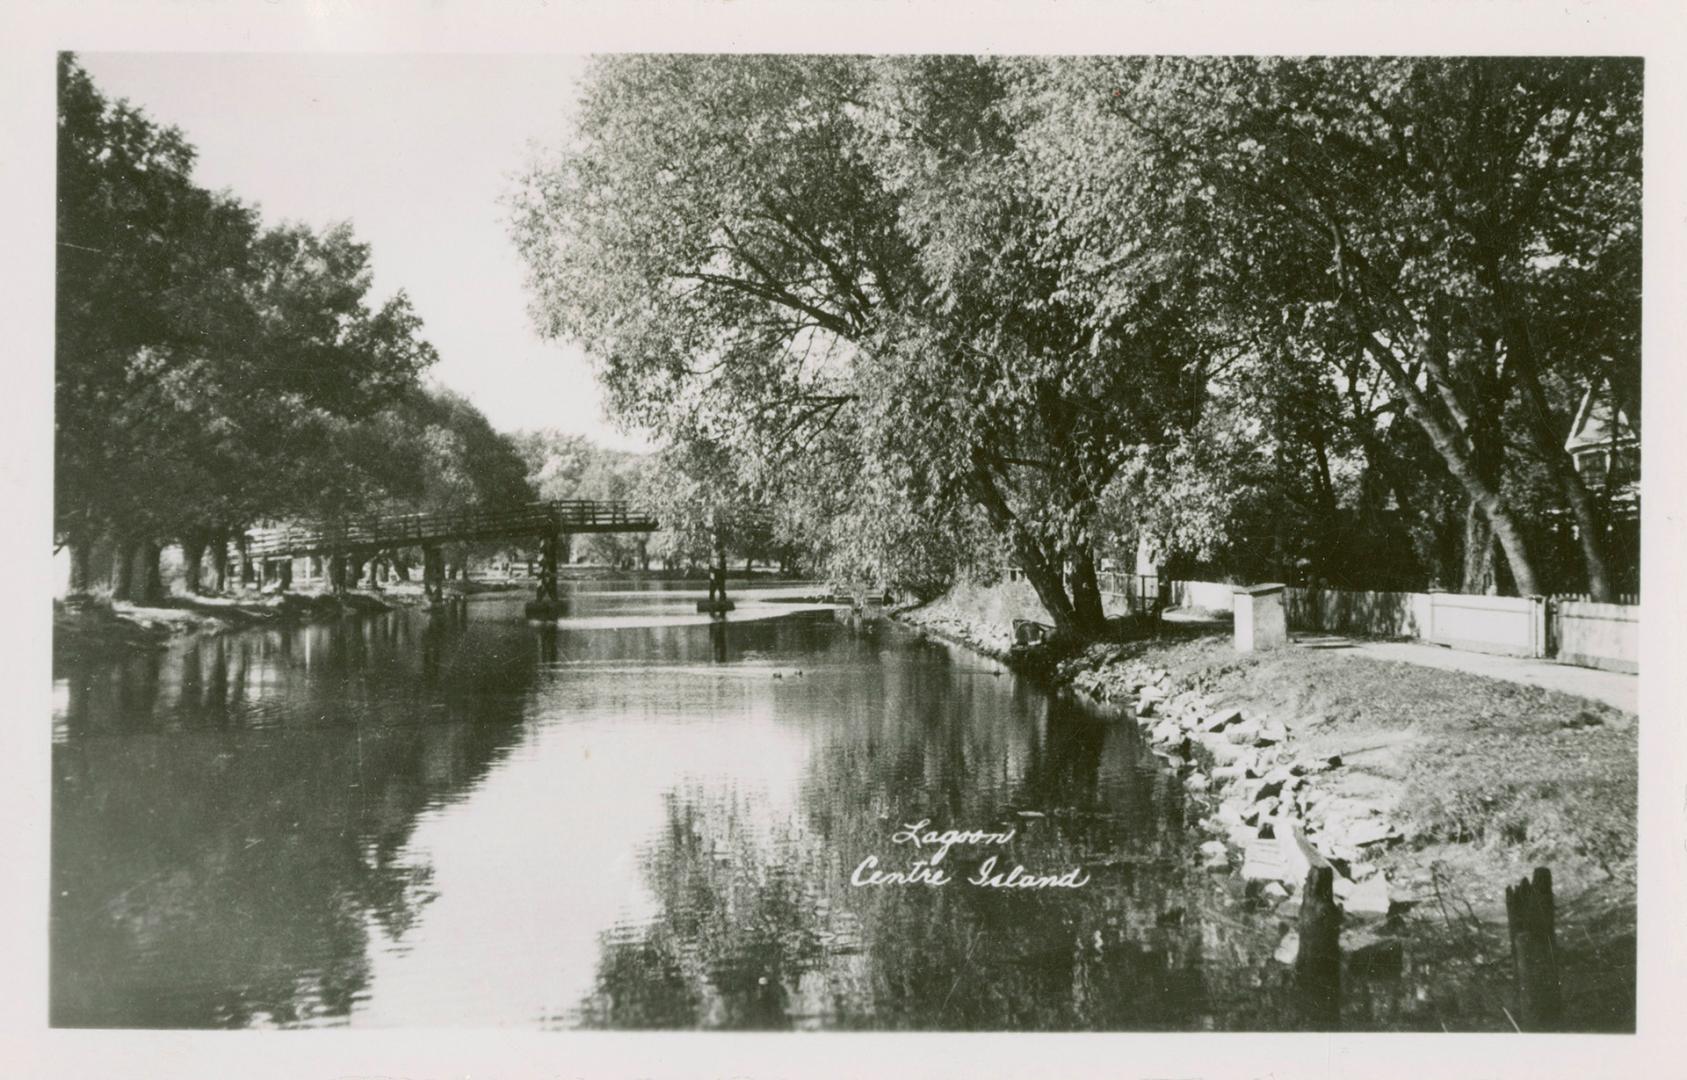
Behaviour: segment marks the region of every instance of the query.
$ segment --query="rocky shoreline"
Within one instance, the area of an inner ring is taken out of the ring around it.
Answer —
[[[1578,971],[1581,1008],[1595,1028],[1631,1029],[1634,964],[1634,836],[1626,800],[1633,781],[1634,718],[1604,706],[1508,684],[1311,650],[1242,656],[1217,634],[1099,645],[1062,655],[1047,645],[1014,645],[1012,628],[974,614],[964,599],[891,611],[897,620],[925,634],[978,651],[1086,701],[1105,719],[1133,718],[1148,748],[1178,777],[1199,837],[1198,864],[1278,925],[1277,961],[1292,964],[1300,948],[1294,920],[1310,868],[1329,866],[1342,918],[1342,950],[1396,957],[1407,940],[1461,942],[1444,948],[1503,982],[1507,940],[1504,894],[1532,865],[1550,865],[1560,879],[1561,960]],[[1625,786],[1615,791],[1593,778],[1599,768]]]
[[[1313,865],[1333,868],[1335,896],[1349,919],[1370,920],[1388,916],[1397,891],[1376,859],[1405,836],[1379,806],[1336,793],[1323,780],[1343,766],[1341,756],[1298,753],[1283,722],[1216,702],[1197,690],[1177,686],[1169,671],[1138,660],[1095,667],[1092,657],[1062,662],[1064,681],[1094,701],[1128,706],[1156,756],[1180,775],[1183,787],[1203,810],[1197,826],[1214,837],[1201,845],[1202,858],[1210,869],[1233,869],[1268,902],[1282,902],[1297,893]]]
[[[1402,831],[1379,807],[1331,792],[1319,779],[1343,766],[1339,755],[1318,756],[1295,751],[1283,722],[1217,703],[1199,691],[1178,686],[1169,671],[1138,659],[1120,662],[1120,647],[1098,646],[1076,656],[1054,661],[1047,648],[1015,646],[1011,630],[917,608],[893,610],[893,617],[924,632],[1035,673],[1046,673],[1057,687],[1067,687],[1111,712],[1129,709],[1155,755],[1178,775],[1199,814],[1197,827],[1212,837],[1200,846],[1201,857],[1210,870],[1235,869],[1251,891],[1268,902],[1282,902],[1297,894],[1314,864],[1334,868],[1334,893],[1349,917],[1366,920],[1388,916],[1396,890],[1374,858],[1403,839]]]

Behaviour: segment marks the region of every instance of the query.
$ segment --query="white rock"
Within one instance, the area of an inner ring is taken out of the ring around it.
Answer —
[[[1196,793],[1207,791],[1210,783],[1206,775],[1198,771],[1191,774],[1184,782],[1186,790]]]
[[[1284,814],[1279,814],[1273,823],[1273,829],[1280,851],[1282,863],[1287,877],[1283,879],[1296,883],[1304,881],[1313,861],[1313,852],[1306,840],[1299,822]]]
[[[1222,765],[1234,764],[1242,757],[1243,749],[1227,740],[1223,736],[1209,733],[1201,736],[1199,741],[1202,746],[1213,758],[1216,763]]]
[[[1218,710],[1208,715],[1202,723],[1202,730],[1212,732],[1220,731],[1231,724],[1239,722],[1243,719],[1243,713],[1241,709],[1232,707]]]
[[[1349,822],[1343,833],[1342,839],[1348,845],[1359,847],[1384,841],[1395,835],[1395,831],[1389,822],[1382,818],[1372,817]]]
[[[1290,895],[1288,891],[1281,883],[1274,881],[1267,881],[1265,885],[1261,888],[1260,895],[1272,903],[1279,903]]]
[[[1279,844],[1275,839],[1261,838],[1256,835],[1255,839],[1246,845],[1241,873],[1244,880],[1278,881],[1288,885],[1293,883],[1283,863]]]
[[[1231,743],[1246,745],[1251,744],[1257,740],[1260,732],[1260,726],[1255,720],[1245,720],[1238,723],[1227,725],[1222,732]]]
[[[1293,964],[1298,957],[1299,943],[1298,931],[1291,930],[1286,933],[1273,955],[1273,959],[1280,963],[1287,965]]]
[[[1353,887],[1351,894],[1343,900],[1343,909],[1349,915],[1368,918],[1387,916],[1390,906],[1390,892],[1386,878],[1379,874]]]

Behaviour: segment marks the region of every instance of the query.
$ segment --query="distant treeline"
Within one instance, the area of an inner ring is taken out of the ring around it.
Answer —
[[[513,234],[527,261],[542,330],[588,348],[618,411],[664,439],[666,490],[692,521],[762,521],[772,542],[802,546],[836,572],[932,593],[956,577],[1018,563],[1063,628],[1090,634],[1102,625],[1096,563],[1133,557],[1139,539],[1180,561],[1236,574],[1369,587],[1610,593],[1635,588],[1637,543],[1608,492],[1583,481],[1563,443],[1589,390],[1640,423],[1641,64],[1615,59],[1332,58],[1328,59],[621,56],[597,60],[587,79],[574,139],[536,162],[514,196]]]

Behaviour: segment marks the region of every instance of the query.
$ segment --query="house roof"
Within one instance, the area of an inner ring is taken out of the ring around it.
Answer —
[[[1585,392],[1574,418],[1565,445],[1566,452],[1574,454],[1580,450],[1609,447],[1614,443],[1623,447],[1638,442],[1626,413],[1619,407],[1614,406],[1610,396],[1596,393],[1604,385],[1602,380],[1593,385]]]

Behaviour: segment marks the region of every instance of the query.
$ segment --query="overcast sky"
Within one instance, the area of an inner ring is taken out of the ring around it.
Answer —
[[[570,346],[540,341],[527,315],[522,264],[508,236],[502,199],[530,158],[532,145],[554,146],[566,137],[585,57],[87,53],[80,60],[107,96],[128,98],[159,121],[176,125],[198,149],[197,182],[260,204],[266,222],[301,220],[318,227],[345,219],[371,247],[377,296],[407,290],[440,357],[433,378],[469,397],[500,430],[550,426],[620,448],[644,449],[643,441],[620,433],[606,417],[585,356]]]

